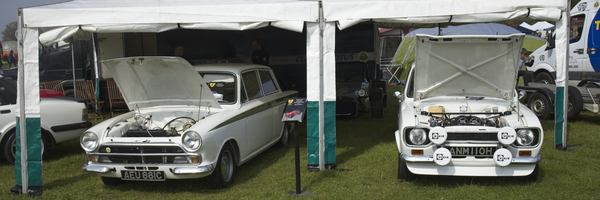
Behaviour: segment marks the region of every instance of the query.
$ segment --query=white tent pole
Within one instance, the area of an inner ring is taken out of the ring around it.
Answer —
[[[556,23],[556,52],[566,52],[563,54],[557,54],[556,62],[557,66],[556,81],[555,126],[554,134],[555,144],[555,148],[561,150],[565,150],[566,148],[567,123],[568,93],[568,69],[569,57],[567,56],[569,51],[568,37],[570,16],[568,6],[562,13],[562,17]]]
[[[18,25],[18,46],[20,57],[18,67],[18,83],[19,115],[18,115],[20,119],[19,124],[20,141],[21,165],[21,179],[22,193],[27,193],[28,189],[27,148],[26,124],[25,105],[25,77],[24,58],[28,55],[24,55],[24,49],[22,44],[24,40],[24,32],[23,17],[22,12],[19,12]]]
[[[324,118],[324,85],[323,87],[324,81],[323,73],[324,68],[323,63],[323,53],[324,55],[323,46],[323,40],[324,36],[323,33],[324,25],[322,4],[323,3],[319,2],[319,91],[320,89],[319,96],[319,170],[324,170],[325,154],[325,140],[324,135],[325,137]]]

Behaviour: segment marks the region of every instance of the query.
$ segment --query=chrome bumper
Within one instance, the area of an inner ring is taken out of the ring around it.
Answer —
[[[82,166],[83,171],[95,172],[100,173],[114,172],[116,171],[115,168],[110,168],[102,166],[91,166],[86,163],[83,167]]]
[[[215,169],[212,165],[206,165],[208,166],[190,167],[181,167],[171,168],[170,171],[174,174],[200,174],[204,173],[211,172]],[[103,166],[91,166],[87,163],[82,167],[83,171],[91,172],[104,173],[112,172],[116,172],[116,169]]]
[[[409,156],[405,154],[400,154],[403,161],[408,162],[434,162],[434,160],[433,156]],[[519,164],[538,164],[541,160],[541,155],[537,155],[536,157],[523,157],[513,158],[510,164],[514,163]]]

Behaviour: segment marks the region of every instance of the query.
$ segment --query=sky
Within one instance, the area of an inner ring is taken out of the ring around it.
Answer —
[[[35,6],[51,4],[55,3],[69,1],[67,0],[0,0],[0,32],[4,31],[8,23],[18,20],[18,8],[23,8]]]

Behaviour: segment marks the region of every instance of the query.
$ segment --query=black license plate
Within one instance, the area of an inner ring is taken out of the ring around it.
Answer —
[[[455,156],[492,156],[496,150],[496,147],[450,147],[449,149],[452,155]]]
[[[163,171],[121,171],[121,176],[123,180],[131,180],[150,181],[164,181],[165,179],[165,175]]]

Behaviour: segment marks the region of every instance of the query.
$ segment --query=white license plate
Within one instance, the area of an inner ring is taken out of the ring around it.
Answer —
[[[452,155],[455,156],[492,156],[496,150],[496,147],[450,147],[449,149]]]
[[[163,171],[121,171],[121,178],[124,180],[131,180],[150,181],[164,181],[165,179],[165,175]]]

